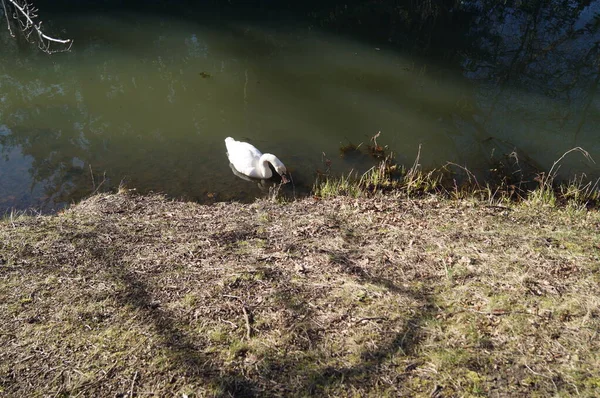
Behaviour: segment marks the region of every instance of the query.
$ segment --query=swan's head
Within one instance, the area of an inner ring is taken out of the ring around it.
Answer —
[[[278,162],[281,164],[279,165],[274,165],[274,168],[277,173],[281,176],[282,180],[283,183],[287,183],[290,181],[288,175],[286,167],[282,164],[284,163]]]
[[[285,166],[277,157],[273,155],[269,160],[275,171],[281,176],[283,184],[284,183],[288,183],[290,180],[288,176],[287,170]]]

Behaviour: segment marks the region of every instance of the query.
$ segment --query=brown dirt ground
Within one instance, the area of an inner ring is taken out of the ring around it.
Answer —
[[[501,207],[466,201],[448,201],[436,198],[412,200],[389,196],[367,199],[336,198],[325,200],[305,199],[289,203],[217,204],[207,206],[168,200],[162,196],[97,195],[57,215],[8,217],[0,223],[0,395],[7,396],[377,396],[600,396],[600,219],[599,212],[517,206]]]

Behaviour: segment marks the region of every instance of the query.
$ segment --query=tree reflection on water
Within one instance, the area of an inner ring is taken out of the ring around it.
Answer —
[[[598,87],[600,79],[600,1],[450,1],[439,0],[427,2],[372,1],[366,2],[325,2],[281,7],[298,15],[298,20],[311,26],[370,43],[387,43],[385,50],[426,59],[408,73],[414,82],[398,81],[378,71],[354,71],[342,62],[324,73],[347,74],[346,86],[328,86],[327,78],[316,74],[304,92],[299,90],[289,102],[305,108],[306,119],[322,122],[319,118],[344,117],[352,112],[352,98],[357,89],[370,90],[375,100],[405,108],[431,123],[441,123],[443,133],[434,137],[444,146],[454,148],[456,159],[437,159],[458,161],[476,171],[488,169],[491,152],[501,156],[515,152],[533,169],[547,169],[565,150],[580,144],[596,158],[600,149],[596,129],[600,122]],[[188,67],[194,59],[207,60],[219,49],[211,47],[195,34],[186,38],[182,53],[167,36],[148,37],[132,23],[116,24],[104,32],[79,32],[73,53],[50,59],[20,47],[5,32],[0,35],[4,58],[0,63],[0,121],[7,127],[0,137],[0,146],[5,156],[16,148],[31,161],[28,173],[31,186],[43,185],[49,207],[78,200],[96,190],[113,189],[123,181],[142,192],[157,191],[201,201],[240,199],[259,194],[239,182],[224,178],[229,172],[224,155],[211,157],[206,155],[225,153],[220,135],[204,137],[199,151],[197,138],[170,130],[183,119],[189,120],[189,131],[202,131],[203,118],[214,117],[214,111],[191,102],[199,96],[207,101],[232,101],[217,90],[215,72]],[[101,53],[105,45],[118,41],[107,33],[111,30],[130,33],[117,35],[134,71],[137,62],[151,62],[162,83],[156,83],[124,72],[107,57],[102,65],[86,65],[84,55]],[[215,57],[212,65],[217,71],[250,58],[252,52],[263,55],[271,64],[279,62],[268,57],[282,46],[272,34],[255,38],[253,48],[240,48],[239,58]],[[418,92],[418,79],[425,74],[431,82],[444,82],[447,75],[460,76],[465,89],[436,106],[436,92],[427,93],[427,85]],[[248,83],[267,91],[270,82],[249,78],[248,69],[229,78],[245,90],[236,100],[245,102]],[[281,64],[270,73],[274,81],[302,80],[301,66]],[[155,58],[144,57],[136,47],[137,40],[148,40],[163,53]],[[599,174],[599,169],[575,160],[562,172],[585,172],[592,176]],[[295,157],[299,173],[310,187],[311,163]],[[64,61],[80,64],[91,71],[86,79],[71,74]],[[223,136],[232,134],[241,127],[222,118]],[[288,156],[302,156],[297,147],[303,137],[289,141]],[[251,128],[270,128],[266,123],[277,118],[276,110]],[[160,109],[144,101],[151,96],[165,99]],[[205,92],[189,87],[192,77],[202,82]],[[327,99],[327,105],[311,103],[316,92]],[[136,93],[136,100],[122,104],[123,93]],[[365,117],[363,129],[369,124],[377,131],[377,121]],[[338,100],[328,100],[329,88],[338,92]],[[170,62],[177,57],[183,60],[179,71]],[[230,26],[222,26],[224,35],[236,35]],[[399,137],[403,141],[423,141],[423,137]],[[108,108],[115,119],[97,111]],[[226,6],[230,10],[240,5],[235,0]],[[39,79],[31,78],[43,64]],[[15,199],[10,207],[26,206]],[[102,93],[105,103],[101,104],[97,93]],[[279,11],[269,11],[270,19]],[[249,29],[240,32],[247,37]],[[321,60],[328,54],[317,54]]]

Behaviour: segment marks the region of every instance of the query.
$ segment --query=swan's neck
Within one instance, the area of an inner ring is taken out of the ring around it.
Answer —
[[[272,177],[272,171],[269,166],[269,163],[274,163],[274,159],[277,159],[274,155],[266,153],[267,154],[264,154],[260,157],[258,167],[260,175],[261,173],[261,178],[268,179]]]

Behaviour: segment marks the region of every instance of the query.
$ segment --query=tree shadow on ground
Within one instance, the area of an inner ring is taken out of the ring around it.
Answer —
[[[128,269],[127,264],[123,259],[125,253],[118,250],[110,250],[100,238],[98,233],[88,238],[92,241],[96,241],[95,249],[89,250],[94,258],[105,265],[105,272],[109,279],[121,284],[123,288],[115,295],[115,299],[123,306],[130,306],[142,313],[144,321],[152,326],[156,334],[161,340],[161,346],[166,349],[177,370],[187,379],[200,386],[212,386],[220,389],[223,396],[248,397],[254,397],[258,389],[253,381],[236,372],[226,371],[212,358],[204,353],[202,341],[195,340],[179,326],[176,318],[156,300],[149,285],[136,273]],[[119,231],[113,227],[112,236],[119,236]]]
[[[197,387],[212,386],[219,396],[247,397],[263,395],[300,394],[317,396],[341,389],[372,390],[382,382],[392,389],[409,376],[413,366],[415,352],[423,337],[420,328],[424,321],[434,316],[434,306],[427,288],[402,286],[379,274],[379,269],[361,266],[357,263],[358,253],[349,246],[330,254],[330,264],[320,264],[335,269],[335,275],[349,278],[360,285],[375,286],[398,298],[397,302],[411,302],[409,311],[400,311],[382,322],[371,332],[372,344],[358,343],[352,361],[335,359],[336,355],[344,356],[348,353],[335,352],[330,344],[339,332],[337,320],[323,327],[323,316],[336,316],[336,309],[316,308],[313,302],[335,306],[335,300],[328,299],[336,284],[316,288],[314,283],[290,283],[295,276],[294,270],[271,265],[266,260],[231,251],[227,261],[236,261],[243,265],[240,269],[248,274],[225,286],[218,294],[239,297],[256,319],[266,318],[265,307],[257,304],[254,295],[273,299],[268,303],[283,318],[282,325],[252,325],[255,336],[246,340],[251,351],[261,344],[269,333],[280,333],[275,345],[259,354],[259,359],[255,365],[248,365],[246,354],[226,363],[207,348],[209,343],[205,335],[186,329],[190,325],[157,299],[160,287],[151,283],[152,276],[137,272],[129,262],[127,245],[113,244],[104,237],[109,236],[115,241],[133,226],[124,229],[110,216],[106,216],[97,231],[86,233],[84,250],[88,252],[94,263],[103,265],[98,271],[120,287],[113,297],[122,307],[130,307],[140,314],[141,321],[151,326],[159,341],[158,348],[164,348],[173,365],[174,377],[186,379],[185,384]],[[247,238],[251,241],[256,237],[251,228],[208,235],[210,240],[222,244]],[[352,320],[352,305],[343,308],[347,329],[363,328],[360,332],[368,333],[371,320]],[[325,234],[339,229],[340,225],[334,224],[319,233]],[[262,280],[254,279],[253,272],[261,274]],[[258,294],[256,289],[263,289],[267,293]]]
[[[423,337],[420,329],[425,320],[433,318],[435,311],[435,307],[426,292],[408,290],[397,286],[387,279],[372,277],[368,277],[361,280],[368,283],[384,287],[390,291],[413,299],[418,303],[411,317],[391,323],[385,326],[391,326],[396,328],[400,325],[399,331],[393,334],[391,338],[387,338],[384,333],[380,334],[382,338],[373,349],[363,349],[360,354],[360,363],[347,367],[327,367],[316,370],[310,376],[302,389],[318,395],[319,391],[333,385],[344,383],[359,388],[363,387],[365,382],[375,384],[374,381],[380,377],[379,371],[383,365],[391,361],[398,353],[408,361],[417,349]],[[408,364],[392,381],[395,386],[408,376],[413,364]]]

